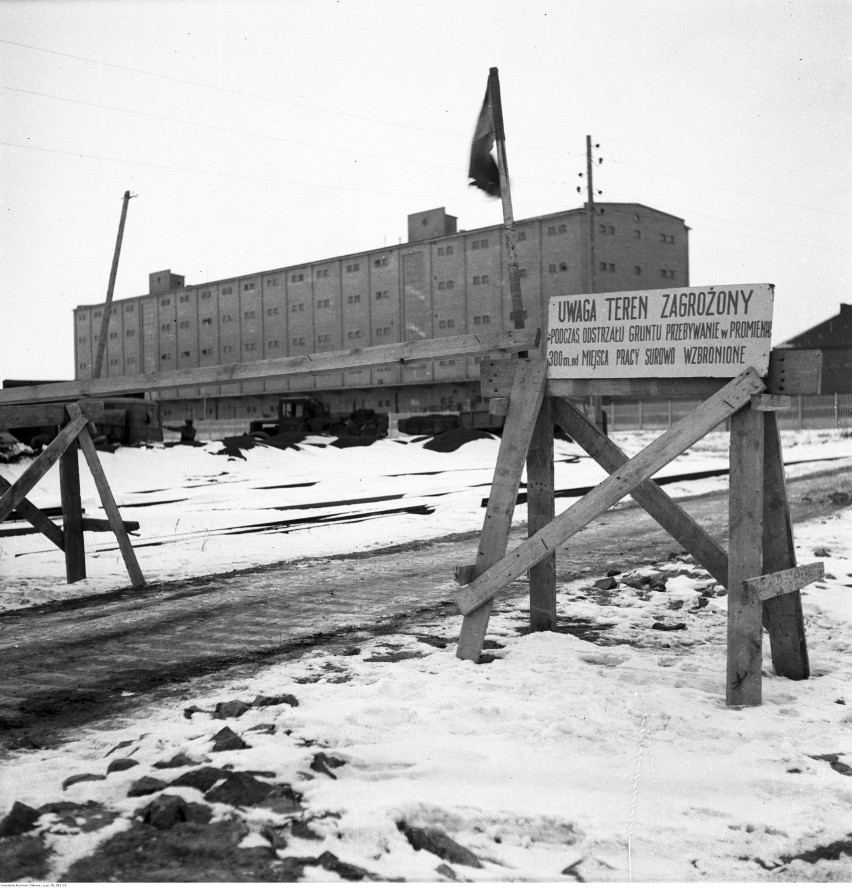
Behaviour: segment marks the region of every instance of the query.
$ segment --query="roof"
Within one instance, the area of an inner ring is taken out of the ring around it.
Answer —
[[[780,344],[778,348],[835,348],[852,347],[852,304],[841,304],[839,313],[828,319]]]

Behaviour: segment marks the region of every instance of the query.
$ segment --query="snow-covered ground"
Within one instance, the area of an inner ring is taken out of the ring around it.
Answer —
[[[0,765],[0,817],[18,800],[34,808],[53,801],[96,802],[119,816],[98,829],[45,813],[34,829],[53,851],[46,878],[57,879],[101,842],[139,823],[134,814],[162,792],[203,803],[201,790],[175,786],[141,798],[127,794],[142,776],[170,781],[188,768],[154,769],[180,752],[196,763],[263,773],[262,781],[289,785],[302,796],[299,814],[207,801],[215,818],[237,817],[249,830],[241,846],[268,848],[275,828],[286,827],[287,845],[276,856],[318,858],[324,851],[383,880],[434,881],[851,881],[852,861],[852,507],[795,528],[798,562],[825,561],[826,581],[809,586],[802,595],[813,677],[796,683],[774,676],[766,653],[762,707],[737,710],[724,706],[726,598],[707,575],[688,562],[652,566],[667,577],[665,590],[634,589],[641,566],[606,594],[592,587],[592,578],[559,586],[559,621],[599,627],[596,643],[563,633],[518,634],[524,611],[504,604],[491,619],[494,662],[478,666],[454,657],[459,617],[434,617],[404,635],[379,637],[348,651],[322,650],[260,670],[254,676],[203,692],[189,688],[184,700],[141,707],[132,716],[84,728],[58,749],[13,752]],[[244,462],[209,455],[217,447],[121,452],[103,459],[120,503],[186,498],[178,513],[158,506],[123,511],[142,523],[142,541],[178,537],[174,543],[138,551],[149,580],[327,552],[349,551],[477,527],[497,442],[475,442],[450,455],[430,453],[417,444],[386,443],[360,450],[251,451]],[[266,509],[394,493],[404,499],[358,506],[366,512],[407,503],[435,506],[431,516],[399,514],[356,524],[317,526],[284,534],[217,535],[215,530],[291,515],[339,513],[337,506],[271,513]],[[52,555],[37,536],[3,539],[4,593],[15,607],[21,595],[49,597],[51,586],[63,581],[62,559]],[[478,858],[480,868],[447,860],[409,844],[401,824],[441,830]],[[814,431],[785,438],[787,460],[852,456],[852,441]],[[726,465],[726,435],[708,437],[662,475]],[[125,583],[120,563],[99,536],[100,555],[90,563],[89,592]],[[221,720],[212,716],[217,703],[287,693],[297,698]],[[557,487],[580,486],[603,477],[588,459],[557,464]],[[227,725],[249,748],[214,753],[211,738]],[[676,496],[727,483],[724,478],[670,486]],[[317,865],[304,868],[305,880],[334,881],[335,874]],[[59,501],[49,479],[34,498],[40,506]],[[618,442],[631,453],[651,439],[633,435]],[[111,761],[124,757],[137,763],[125,771],[106,772]],[[290,832],[294,818],[308,824],[315,838]],[[272,484],[316,482],[313,487],[262,489]],[[558,443],[558,459],[578,454],[573,445]],[[62,786],[79,773],[106,777]],[[96,500],[87,486],[83,505],[94,515]],[[332,764],[316,769],[318,751]]]
[[[337,449],[318,436],[291,451],[259,446],[244,453],[245,459],[217,455],[223,445],[214,441],[203,447],[120,448],[115,454],[99,454],[123,518],[141,524],[132,544],[147,582],[202,575],[298,558],[353,552],[482,528],[482,498],[487,497],[500,441],[494,438],[472,441],[451,454],[425,449],[421,439],[382,440],[369,447]],[[128,585],[127,575],[113,534],[86,532],[87,580],[66,586],[63,554],[39,534],[0,538],[0,610],[105,591]],[[843,458],[852,464],[852,438],[823,430],[782,433],[789,477],[818,467],[811,461]],[[605,472],[575,444],[556,441],[556,490],[592,486],[605,478]],[[712,433],[660,472],[657,479],[680,474],[728,468],[728,434]],[[60,505],[58,469],[52,469],[29,495],[37,507],[56,507]],[[728,487],[726,475],[671,484],[665,490],[673,497]],[[81,459],[82,504],[87,516],[105,518],[89,469]],[[657,436],[657,432],[615,434],[613,438],[626,453],[633,455]],[[27,460],[0,467],[0,474],[13,483],[28,466]],[[526,506],[516,508],[515,522],[526,522]],[[566,509],[572,498],[560,498],[556,509]]]

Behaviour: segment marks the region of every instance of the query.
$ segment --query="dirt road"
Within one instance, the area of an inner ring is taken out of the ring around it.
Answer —
[[[283,563],[250,570],[130,589],[7,613],[0,620],[0,656],[3,666],[0,682],[0,727],[9,746],[43,746],[57,741],[63,730],[107,714],[115,715],[159,696],[186,692],[186,681],[205,677],[220,680],[261,663],[298,655],[306,649],[320,645],[327,649],[351,645],[363,637],[402,631],[411,618],[458,614],[452,599],[454,566],[474,560],[478,534],[465,534],[368,553]],[[644,511],[631,505],[610,511],[570,540],[558,555],[558,579],[565,582],[585,575],[600,576],[613,564],[623,568],[667,558],[681,549]],[[791,481],[788,486],[794,522],[805,521],[838,508],[836,493],[852,492],[852,470],[831,468]],[[716,493],[680,501],[719,542],[727,542],[727,493]],[[508,594],[514,597],[526,594],[526,584],[518,581]],[[515,545],[526,533],[517,529],[509,546]]]

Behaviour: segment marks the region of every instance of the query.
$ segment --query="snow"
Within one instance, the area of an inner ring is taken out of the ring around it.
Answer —
[[[108,836],[130,826],[133,814],[150,799],[127,798],[128,788],[157,762],[180,752],[217,766],[273,772],[299,792],[320,842],[294,838],[282,854],[314,856],[326,850],[387,880],[440,881],[439,857],[412,848],[396,824],[439,827],[482,860],[482,869],[452,864],[459,879],[484,882],[574,880],[566,869],[588,881],[852,881],[852,857],[805,862],[789,857],[848,837],[852,827],[852,777],[815,756],[834,755],[852,767],[852,506],[795,528],[798,563],[812,562],[822,548],[827,578],[802,592],[813,677],[800,683],[776,677],[765,653],[762,707],[741,709],[725,707],[726,597],[712,594],[716,583],[690,563],[653,565],[672,574],[665,590],[640,594],[624,584],[603,594],[587,579],[559,585],[559,623],[587,620],[605,629],[597,643],[561,632],[518,635],[523,605],[499,604],[490,623],[494,661],[480,666],[454,657],[460,617],[427,617],[409,633],[368,640],[356,654],[319,649],[211,689],[188,686],[184,700],[145,704],[119,722],[91,724],[54,749],[11,752],[0,764],[0,813],[17,799],[34,807],[56,800],[98,801],[122,816],[101,831],[76,833],[44,816],[37,827],[54,850],[50,881]],[[119,451],[102,459],[119,503],[186,498],[185,504],[122,510],[142,523],[141,541],[176,539],[138,552],[145,578],[157,580],[291,558],[349,551],[479,528],[498,442],[472,442],[451,455],[432,453],[417,443],[386,442],[352,451],[309,446],[298,452],[255,449],[234,462],[211,454],[217,447]],[[2,540],[5,607],[66,595],[63,563],[36,535]],[[217,535],[217,530],[281,517],[338,514],[345,507],[294,508],[305,504],[402,493],[402,499],[345,508],[347,515],[405,504],[435,506],[433,515],[396,515],[357,524],[313,527],[284,534]],[[835,458],[852,465],[852,442],[831,432],[785,434],[785,456],[791,460]],[[715,432],[660,475],[727,466],[727,436]],[[102,535],[84,587],[87,593],[127,584],[122,567]],[[223,722],[210,716],[216,702],[286,692],[300,701],[256,710]],[[592,484],[604,476],[587,458],[557,464],[557,488]],[[105,774],[109,756],[131,756],[140,766],[62,790],[63,779],[78,773]],[[238,813],[253,828],[243,845],[264,844],[259,828],[288,817],[249,807]],[[210,738],[226,724],[250,744],[250,749],[212,753]],[[332,779],[309,768],[319,750],[345,761]],[[678,496],[727,485],[725,476],[668,486]],[[59,503],[50,475],[32,498],[40,505]],[[648,442],[640,434],[615,438],[631,454]],[[96,499],[84,469],[84,506],[96,515]],[[557,460],[580,455],[575,445],[557,441]],[[656,621],[687,624],[677,633],[650,630]],[[328,881],[332,873],[309,867],[305,880]],[[198,790],[169,788],[192,802],[203,800]],[[247,730],[258,722],[276,724],[274,735]],[[265,485],[310,482],[314,487],[258,489]],[[417,639],[418,635],[448,639],[443,649]],[[182,710],[192,703],[203,709],[188,720]],[[215,805],[218,817],[233,813],[226,805]],[[388,662],[388,652],[412,656]],[[814,467],[790,466],[789,475]]]

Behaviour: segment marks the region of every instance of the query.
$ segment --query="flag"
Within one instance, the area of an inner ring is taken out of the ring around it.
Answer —
[[[468,185],[481,189],[494,198],[501,195],[499,173],[497,163],[490,152],[494,144],[495,136],[489,90],[487,90],[481,111],[476,126],[472,142],[468,177],[472,180]]]

